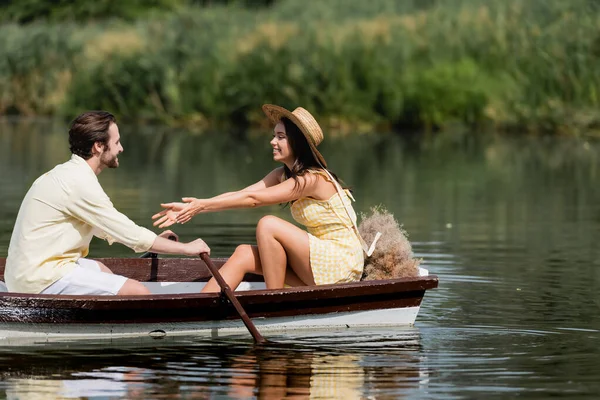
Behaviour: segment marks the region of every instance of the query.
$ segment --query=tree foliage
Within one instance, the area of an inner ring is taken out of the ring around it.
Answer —
[[[60,21],[85,21],[115,18],[129,20],[133,20],[154,12],[171,11],[183,6],[199,6],[204,7],[229,4],[250,7],[258,7],[272,4],[276,0],[91,0],[0,0],[0,21],[6,22],[29,23],[37,20]]]

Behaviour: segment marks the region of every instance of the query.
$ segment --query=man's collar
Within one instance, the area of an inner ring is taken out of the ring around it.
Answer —
[[[81,165],[81,166],[85,165],[85,167],[89,169],[90,173],[91,171],[93,175],[96,176],[92,168],[85,159],[75,154],[72,154],[71,159],[71,161],[75,163],[77,165]]]
[[[73,161],[77,163],[85,162],[85,160],[81,157],[75,154],[72,154],[71,159]]]

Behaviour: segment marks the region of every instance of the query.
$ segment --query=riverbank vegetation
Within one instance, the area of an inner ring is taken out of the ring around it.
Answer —
[[[314,112],[325,124],[350,131],[443,129],[449,126],[487,127],[493,129],[576,134],[600,128],[600,33],[600,4],[593,0],[393,0],[265,1],[251,7],[244,1],[199,1],[157,0],[143,13],[132,12],[119,18],[71,16],[17,19],[0,26],[0,114],[30,116],[57,115],[69,118],[86,109],[107,109],[125,120],[157,122],[199,128],[222,126],[245,128],[265,123],[259,106],[267,102],[293,107],[300,105]]]

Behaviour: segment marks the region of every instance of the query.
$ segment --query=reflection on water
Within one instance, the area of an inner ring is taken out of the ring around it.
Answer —
[[[354,190],[357,211],[367,211],[371,205],[384,204],[403,224],[422,263],[440,278],[440,287],[426,294],[415,330],[374,332],[286,335],[276,338],[277,347],[253,348],[249,338],[206,342],[193,339],[151,345],[115,343],[106,356],[70,344],[65,348],[43,347],[0,351],[0,369],[6,378],[1,387],[9,394],[25,390],[40,394],[57,384],[64,395],[151,398],[169,394],[200,398],[327,397],[335,390],[339,398],[455,398],[508,397],[545,398],[552,396],[595,399],[600,392],[600,245],[600,143],[585,139],[452,134],[418,139],[387,136],[362,136],[336,139],[327,137],[322,146],[329,164]],[[125,151],[120,158],[121,168],[101,173],[100,180],[117,207],[146,227],[160,202],[187,196],[205,197],[236,189],[256,181],[274,167],[269,150],[269,132],[261,132],[247,140],[232,140],[219,133],[197,136],[155,128],[121,127]],[[59,122],[5,122],[0,122],[0,256],[4,256],[21,199],[35,177],[69,157],[65,126]],[[269,212],[291,221],[288,207],[273,207],[206,214],[175,230],[186,240],[200,235],[212,246],[214,256],[228,256],[238,243],[253,242],[257,219]],[[127,247],[92,242],[91,256],[133,256]]]
[[[0,358],[4,365],[11,365],[10,371],[2,373],[8,399],[89,397],[138,398],[161,397],[211,398],[215,397],[277,399],[289,398],[308,399],[336,398],[353,399],[363,398],[366,391],[396,398],[405,390],[428,384],[428,374],[421,362],[423,356],[419,355],[419,331],[412,327],[393,335],[389,332],[368,330],[349,332],[331,332],[326,338],[299,334],[278,337],[264,347],[249,346],[248,340],[202,341],[191,338],[179,338],[166,341],[121,339],[108,344],[104,342],[74,342],[0,351]],[[375,352],[386,347],[387,364],[381,362]],[[367,350],[357,340],[370,345],[371,351]]]

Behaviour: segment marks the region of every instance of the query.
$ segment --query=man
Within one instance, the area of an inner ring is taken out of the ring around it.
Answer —
[[[10,242],[5,269],[5,281],[10,292],[29,293],[88,295],[141,295],[151,293],[144,285],[137,281],[114,274],[102,263],[85,258],[93,235],[111,242],[119,242],[138,252],[151,251],[157,253],[180,254],[192,256],[211,251],[201,238],[188,243],[183,243],[166,239],[174,233],[165,231],[159,236],[147,229],[137,225],[123,214],[116,210],[96,177],[106,168],[117,168],[119,164],[118,156],[123,150],[116,120],[112,114],[102,111],[92,111],[80,115],[72,122],[69,132],[69,140],[72,157],[68,162],[59,165],[36,180],[27,193],[20,208]]]

